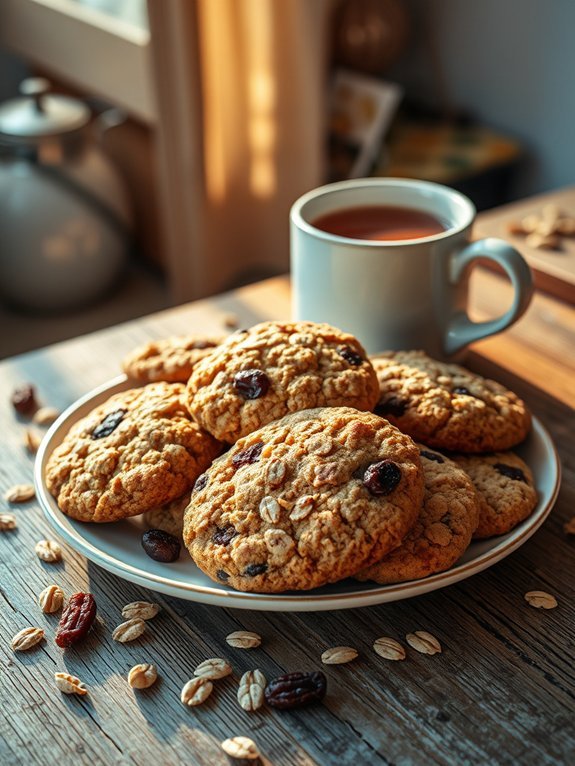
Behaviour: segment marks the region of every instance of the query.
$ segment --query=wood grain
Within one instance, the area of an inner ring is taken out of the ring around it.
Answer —
[[[537,296],[526,318],[504,335],[479,344],[467,360],[470,367],[507,383],[524,397],[552,434],[563,463],[563,485],[554,511],[539,532],[508,559],[464,582],[421,597],[365,609],[326,613],[275,614],[208,607],[154,594],[103,571],[65,545],[62,564],[43,564],[33,553],[37,539],[54,536],[35,501],[10,509],[18,518],[18,530],[0,534],[0,764],[194,764],[218,766],[228,763],[218,745],[224,738],[241,734],[255,738],[268,765],[447,764],[519,764],[551,766],[573,761],[575,694],[573,625],[575,616],[573,585],[575,539],[564,534],[563,525],[575,512],[575,465],[573,401],[573,310],[546,296]],[[15,417],[7,401],[14,385],[25,380],[36,383],[43,404],[64,408],[88,390],[117,374],[122,356],[144,339],[188,331],[221,332],[225,314],[236,313],[242,325],[289,314],[289,287],[286,280],[273,280],[225,296],[182,307],[9,360],[0,364],[0,428],[3,436],[0,491],[31,479],[33,462],[22,443],[25,421]],[[269,678],[286,671],[318,669],[322,651],[336,644],[356,646],[360,657],[349,665],[325,666],[329,693],[320,707],[286,713],[265,709],[249,715],[240,708],[235,697],[240,674],[257,666]],[[85,643],[63,653],[52,640],[59,615],[43,615],[36,603],[38,593],[53,581],[67,593],[90,589],[98,604],[98,625]],[[200,661],[216,655],[229,659],[235,674],[218,682],[206,705],[188,710],[179,702],[179,691]],[[387,662],[371,650],[374,639],[385,634],[405,643],[405,633],[420,629],[428,630],[440,639],[444,653],[431,657],[409,650],[405,662]],[[120,645],[110,639],[125,603],[141,599],[157,601],[163,608],[139,641]],[[127,686],[127,671],[137,662],[157,664],[160,681],[148,691],[135,692]],[[30,624],[46,628],[46,641],[27,654],[10,651],[11,635]],[[478,275],[481,294],[475,308],[484,314],[500,309],[498,276]],[[54,689],[53,672],[65,669],[82,679],[90,690],[86,697],[67,697]],[[224,636],[237,629],[254,630],[264,637],[261,647],[247,652],[229,647]],[[551,612],[528,607],[522,595],[533,588],[550,591],[560,604]]]

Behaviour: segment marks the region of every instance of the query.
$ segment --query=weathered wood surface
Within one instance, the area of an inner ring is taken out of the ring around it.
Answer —
[[[562,525],[575,514],[574,386],[575,310],[539,294],[526,317],[506,334],[477,345],[468,365],[501,379],[522,394],[552,434],[563,461],[563,486],[555,508],[547,522],[523,547],[496,566],[460,584],[414,599],[366,609],[313,614],[274,614],[207,607],[145,591],[98,568],[65,545],[62,564],[44,564],[35,557],[34,545],[41,537],[55,537],[35,501],[9,509],[18,518],[18,531],[0,533],[0,764],[195,764],[217,766],[227,763],[218,743],[228,736],[243,734],[255,738],[268,764],[300,766],[362,764],[524,764],[542,766],[573,763],[575,706],[574,585],[575,537],[567,538]],[[14,385],[26,380],[37,384],[42,402],[63,409],[80,395],[117,374],[122,355],[144,339],[189,331],[220,332],[225,314],[236,313],[242,325],[289,314],[289,288],[286,280],[273,280],[227,296],[172,310],[6,361],[0,365],[1,494],[15,483],[31,481],[33,461],[23,447],[24,422],[15,418],[8,401]],[[361,656],[350,665],[325,667],[329,691],[323,706],[286,714],[267,709],[248,715],[236,702],[237,681],[244,671],[259,666],[268,678],[286,671],[318,669],[323,649],[339,644],[356,646]],[[99,604],[99,625],[86,642],[64,653],[52,642],[57,616],[43,615],[36,603],[37,593],[54,581],[68,593],[90,589]],[[234,666],[234,676],[219,682],[206,705],[188,710],[179,702],[179,691],[199,661],[212,656],[226,656]],[[386,634],[404,642],[406,632],[427,629],[441,640],[444,653],[431,657],[410,650],[405,662],[389,663],[372,652],[373,639]],[[163,608],[140,641],[124,645],[111,641],[111,629],[121,621],[121,606],[135,599],[156,600]],[[500,311],[507,294],[505,285],[492,273],[477,276],[477,311],[482,315]],[[128,669],[138,662],[155,662],[161,680],[147,692],[134,693],[125,682]],[[28,653],[12,653],[10,637],[29,624],[47,628],[47,641]],[[63,696],[53,687],[53,672],[64,668],[87,683],[90,694],[84,698]],[[236,629],[254,630],[263,636],[262,647],[248,652],[229,648],[224,636]],[[560,606],[552,611],[534,610],[523,599],[525,591],[546,590],[556,595]]]

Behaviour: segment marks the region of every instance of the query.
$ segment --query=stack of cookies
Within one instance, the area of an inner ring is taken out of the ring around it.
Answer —
[[[273,592],[310,589],[351,577],[385,583],[416,579],[451,567],[461,556],[473,538],[505,533],[533,511],[537,498],[529,468],[509,449],[527,436],[531,419],[524,403],[497,383],[477,377],[458,366],[437,363],[420,352],[393,352],[369,360],[357,338],[327,325],[307,322],[266,322],[223,339],[189,337],[168,339],[134,350],[123,366],[136,387],[116,395],[76,424],[52,455],[47,466],[47,485],[63,512],[78,520],[102,522],[143,514],[146,524],[182,538],[197,566],[214,580],[242,591]]]

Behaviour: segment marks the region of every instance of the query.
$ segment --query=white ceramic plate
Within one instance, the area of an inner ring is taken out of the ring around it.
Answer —
[[[306,592],[279,594],[242,593],[213,582],[199,570],[184,552],[177,563],[165,564],[154,561],[143,552],[140,540],[144,528],[140,517],[109,524],[93,524],[77,522],[64,515],[46,488],[44,479],[46,463],[51,453],[74,423],[113,394],[128,388],[126,378],[121,376],[85,395],[64,412],[49,430],[38,452],[35,467],[35,480],[37,496],[50,523],[66,542],[93,562],[120,577],[150,589],[181,598],[208,604],[226,607],[276,611],[308,611],[353,608],[413,597],[441,588],[464,579],[493,565],[521,546],[542,524],[552,509],[560,485],[560,465],[554,445],[547,431],[538,420],[534,419],[532,431],[527,441],[515,450],[532,469],[539,496],[538,504],[532,515],[509,534],[487,540],[473,542],[458,563],[449,570],[420,580],[383,586],[349,580]]]

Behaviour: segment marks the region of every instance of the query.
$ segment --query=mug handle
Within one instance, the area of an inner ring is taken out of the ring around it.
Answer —
[[[499,318],[482,322],[472,322],[464,311],[456,312],[448,325],[444,344],[447,355],[452,355],[470,343],[500,332],[516,321],[526,310],[531,300],[534,288],[532,275],[529,266],[519,252],[504,241],[496,238],[489,237],[471,243],[452,257],[449,276],[451,284],[456,285],[467,270],[479,257],[493,261],[502,267],[514,287],[513,305]]]

